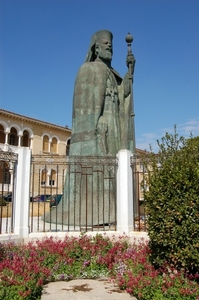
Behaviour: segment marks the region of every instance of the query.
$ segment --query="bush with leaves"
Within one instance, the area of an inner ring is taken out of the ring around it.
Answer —
[[[0,206],[6,206],[7,204],[7,203],[1,196],[0,198]]]
[[[148,233],[150,238],[151,260],[154,265],[161,266],[166,262],[177,268],[182,268],[192,273],[199,272],[199,137],[186,139],[178,136],[175,125],[174,130],[174,134],[167,134],[158,142],[159,150],[157,154],[150,151],[145,158],[145,164],[148,169],[147,179],[150,190],[145,192],[146,207],[146,211],[148,218]]]

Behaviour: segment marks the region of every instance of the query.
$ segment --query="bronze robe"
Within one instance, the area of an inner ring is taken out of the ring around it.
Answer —
[[[83,156],[98,156],[105,157],[109,154],[115,156],[121,148],[131,150],[133,138],[131,127],[131,122],[130,115],[131,111],[130,94],[130,88],[128,74],[122,79],[117,72],[100,61],[84,63],[77,74],[74,91],[73,108],[73,117],[72,132],[69,159],[70,163],[72,160],[72,156]],[[115,179],[116,174],[111,173],[109,166],[104,167],[99,164],[94,166],[95,170],[90,178],[90,169],[86,163],[76,163],[69,166],[70,170],[67,171],[64,193],[64,197],[55,210],[46,214],[46,221],[58,222],[75,226],[80,227],[114,223],[116,219],[116,192]]]
[[[73,103],[73,109],[72,132],[70,150],[70,155],[79,155],[88,156],[92,155],[99,156],[110,154],[115,156],[121,148],[131,150],[132,131],[130,130],[131,124],[129,108],[129,95],[125,98],[125,93],[122,79],[117,72],[100,61],[96,61],[94,62],[88,62],[83,64],[78,73],[75,84]],[[129,94],[128,90],[126,94]]]

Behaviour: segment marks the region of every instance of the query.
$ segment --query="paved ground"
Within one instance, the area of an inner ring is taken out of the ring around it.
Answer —
[[[72,280],[68,282],[61,281],[57,282],[53,282],[46,285],[44,287],[43,293],[41,299],[44,300],[102,300],[136,300],[136,298],[131,296],[124,291],[119,290],[119,288],[112,283],[105,279],[103,280],[79,279],[75,280]]]

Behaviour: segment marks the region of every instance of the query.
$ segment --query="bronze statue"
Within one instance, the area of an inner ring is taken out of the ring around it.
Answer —
[[[129,74],[128,71],[123,80],[118,73],[111,67],[111,63],[113,52],[112,40],[113,36],[111,32],[107,30],[102,30],[95,33],[92,37],[91,42],[85,63],[81,67],[77,75],[74,91],[73,106],[72,132],[70,148],[70,155],[98,155],[103,156],[109,154],[116,155],[120,149],[127,149],[132,151],[133,147],[133,132],[131,118],[131,86],[132,84],[129,80]],[[131,79],[134,71],[135,60],[133,54],[127,54],[127,67],[130,63],[132,67]]]
[[[111,156],[115,158],[120,149],[127,149],[131,151],[135,148],[134,137],[134,125],[132,121],[132,83],[135,61],[134,57],[129,50],[126,61],[129,69],[123,80],[118,73],[111,67],[111,63],[113,52],[112,40],[113,36],[111,32],[107,30],[102,30],[95,33],[92,37],[91,42],[85,63],[81,67],[77,75],[74,89],[73,108],[72,132],[69,155],[69,166],[67,172],[63,199],[59,204],[56,210],[52,211],[45,216],[46,221],[56,222],[76,226],[90,226],[102,224],[113,224],[116,220],[116,188],[115,181],[116,175],[110,166],[105,163],[105,168],[98,163],[89,166],[89,159],[96,157],[101,159]],[[125,39],[130,43],[132,37]]]

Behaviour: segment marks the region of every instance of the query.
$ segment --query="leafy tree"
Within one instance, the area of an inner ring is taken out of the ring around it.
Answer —
[[[148,218],[148,233],[150,238],[151,260],[156,266],[161,266],[166,262],[176,268],[183,268],[189,271],[194,272],[199,271],[199,137],[193,138],[192,136],[188,139],[178,135],[175,126],[173,135],[168,133],[158,142],[159,150],[157,154],[153,153],[152,148],[148,155],[144,159],[145,165],[148,169],[148,176],[144,179],[148,181],[149,191],[145,191],[146,211]]]

